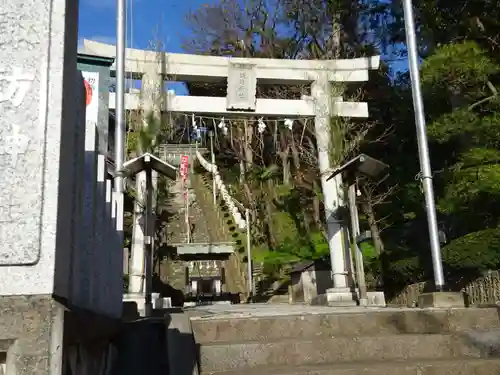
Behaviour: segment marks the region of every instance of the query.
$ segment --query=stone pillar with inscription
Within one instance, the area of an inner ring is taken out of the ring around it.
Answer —
[[[76,206],[74,176],[73,170],[77,159],[75,147],[78,130],[76,120],[76,90],[83,88],[77,84],[76,62],[78,2],[65,0],[12,0],[0,2],[0,257],[0,359],[5,362],[0,364],[7,374],[28,375],[61,374],[65,315],[61,302],[66,303],[69,297],[68,287],[71,277],[70,266],[74,237],[73,215]]]
[[[66,6],[66,1],[58,0],[51,6],[39,6],[45,3],[33,2],[33,7],[41,11],[35,12],[26,8],[24,3],[16,1],[1,5],[2,18],[0,38],[4,39],[0,44],[0,112],[0,221],[0,295],[51,294],[55,291],[63,297],[67,297],[66,288],[55,284],[55,262],[57,257],[69,256],[73,232],[70,224],[75,206],[73,171],[79,150],[74,150],[78,130],[76,125],[78,84],[76,68],[76,26],[68,30],[66,18],[77,19],[77,10],[73,4]],[[20,20],[29,27],[20,27]]]
[[[88,340],[99,347],[104,339],[107,344],[114,333],[105,330],[115,326],[110,318],[102,325],[103,316],[74,309],[74,300],[78,298],[79,287],[86,272],[79,274],[70,266],[78,259],[85,259],[81,243],[82,183],[85,179],[81,172],[84,161],[85,99],[83,78],[77,70],[78,1],[62,0],[11,0],[0,2],[0,259],[0,373],[22,375],[59,375],[63,374],[63,348],[76,342],[83,346]]]

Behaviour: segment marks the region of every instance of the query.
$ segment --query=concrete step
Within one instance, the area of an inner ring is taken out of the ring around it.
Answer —
[[[219,217],[218,208],[213,206],[213,197],[211,188],[211,184],[206,181],[206,177],[201,174],[193,174],[191,177],[192,186],[196,194],[196,197],[199,205],[202,210],[204,219],[208,223],[209,237],[213,242],[232,242],[232,238],[225,228],[223,223]]]
[[[383,375],[387,374],[394,375],[489,375],[500,374],[500,360],[496,359],[468,359],[452,361],[447,360],[437,361],[402,361],[337,364],[330,364],[307,366],[296,366],[274,367],[259,368],[243,371],[240,370],[221,373],[215,372],[206,372],[202,375],[216,374],[233,375],[362,375]]]
[[[270,342],[221,343],[201,345],[200,350],[200,368],[202,372],[219,372],[233,370],[241,370],[264,366],[300,366],[333,363],[364,361],[417,360],[439,360],[465,358],[488,358],[500,352],[500,332],[493,335],[486,331],[483,336],[476,334],[403,334],[376,336],[352,337],[320,337],[312,339],[288,339]]]
[[[499,311],[495,308],[478,308],[439,310],[433,309],[397,309],[388,308],[377,310],[369,310],[345,311],[337,313],[332,308],[332,313],[288,315],[230,318],[198,318],[191,321],[197,344],[238,341],[271,341],[280,339],[326,337],[336,336],[391,335],[399,333],[448,333],[459,332],[469,329],[476,329],[480,330],[500,328]]]
[[[191,328],[189,321],[189,314],[183,313],[172,313],[167,316],[166,321],[168,325],[166,332],[167,343],[166,348],[169,366],[169,370],[166,374],[179,375],[198,375],[198,366],[196,365],[197,357],[196,345],[193,338]],[[138,371],[137,375],[146,374]]]

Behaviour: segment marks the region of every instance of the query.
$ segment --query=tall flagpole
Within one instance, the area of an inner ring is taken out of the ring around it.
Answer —
[[[408,53],[409,69],[410,74],[417,135],[419,156],[421,168],[421,175],[425,199],[433,266],[435,286],[438,291],[442,291],[445,285],[442,262],[438,228],[432,178],[432,173],[428,145],[426,129],[425,115],[420,84],[418,58],[416,36],[412,0],[402,0],[403,4],[406,36]]]
[[[123,191],[123,178],[119,172],[123,169],[124,157],[125,114],[124,102],[125,94],[125,47],[126,35],[126,4],[125,0],[117,0],[117,12],[116,27],[117,31],[116,56],[116,108],[115,112],[116,116],[115,131],[114,137],[115,141],[115,166],[116,174],[114,187],[115,191],[116,217],[117,228],[120,246],[123,247],[123,208],[124,204]]]

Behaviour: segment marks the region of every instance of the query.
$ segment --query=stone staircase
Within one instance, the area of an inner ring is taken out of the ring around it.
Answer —
[[[197,174],[191,174],[188,187],[189,205],[189,212],[191,235],[191,243],[195,245],[204,246],[211,244],[232,243],[232,238],[227,230],[226,231],[218,218],[216,210],[211,200],[211,191],[205,188],[202,184]],[[168,221],[165,227],[166,233],[166,243],[174,247],[187,242],[187,230],[185,218],[186,210],[186,206],[181,181],[176,181],[168,181],[167,186],[169,194],[167,204],[167,209],[169,213]],[[162,261],[160,265],[160,273],[162,281],[167,283],[176,289],[184,291],[186,280],[186,268],[188,264],[186,261],[175,258],[167,258]]]
[[[221,317],[217,315],[191,318],[191,324],[199,356],[199,370],[201,375],[213,374],[282,375],[386,375],[487,375],[500,374],[500,323],[498,308],[437,310],[433,309],[387,309],[372,310],[353,308],[322,313],[301,313],[297,315],[257,316],[249,314]]]
[[[197,173],[192,173],[189,178],[188,185],[189,209],[188,214],[190,219],[191,239],[191,243],[231,243],[235,241],[232,231],[232,227],[227,225],[224,220],[224,214],[220,212],[220,208],[213,205],[213,201],[211,188],[208,184],[206,177]],[[170,194],[167,207],[172,216],[169,218],[167,239],[169,243],[173,244],[180,243],[185,243],[187,238],[187,231],[185,219],[186,209],[186,205],[182,188],[182,183],[178,180],[176,181],[169,181],[168,188]]]
[[[168,219],[167,232],[167,241],[169,244],[184,243],[187,241],[187,228],[185,219],[186,211],[186,205],[182,188],[182,183],[178,180],[168,182],[169,196],[167,207],[172,216]],[[188,186],[189,208],[188,214],[190,219],[191,242],[198,243],[206,243],[210,242],[212,228],[209,221],[206,220],[204,215],[205,207],[202,207],[194,190],[192,181]]]
[[[236,227],[227,209],[219,198],[216,205],[213,205],[212,184],[206,174],[196,171],[190,174],[189,185],[189,213],[191,229],[191,245],[208,246],[208,244],[234,244],[235,252],[220,264],[224,270],[224,278],[226,282],[226,292],[246,296],[247,289],[246,282],[247,278],[246,271],[246,266],[242,260],[245,254],[244,235]],[[173,246],[181,246],[187,242],[185,216],[186,208],[181,181],[169,181],[168,190],[170,194],[167,207],[170,214],[167,227],[167,243]],[[160,266],[164,281],[169,283],[177,289],[184,289],[187,263],[183,260],[166,259]]]
[[[201,209],[201,214],[208,225],[210,229],[208,233],[209,238],[207,242],[216,243],[229,243],[234,242],[228,227],[226,226],[221,217],[218,206],[214,206],[212,191],[205,176],[197,173],[191,176],[191,185],[195,193],[198,205]]]
[[[188,190],[189,202],[188,213],[190,222],[191,242],[204,244],[213,243],[230,242],[230,237],[221,232],[220,227],[214,224],[214,209],[212,204],[207,204],[205,196],[211,192],[200,187],[199,176],[195,173],[190,173],[188,181]],[[185,243],[187,239],[187,227],[185,218],[186,214],[186,205],[180,179],[173,181],[169,180],[167,184],[167,188],[169,195],[167,206],[170,216],[168,220],[167,232],[167,242],[171,244]],[[195,159],[195,146],[187,144],[163,144],[158,146],[157,152],[160,157],[167,162],[179,168],[182,155],[188,156],[190,170],[192,170],[192,163],[197,163]],[[208,153],[208,149],[202,147],[197,149],[203,154]]]
[[[213,220],[213,226],[219,228],[223,236],[229,241],[234,243],[235,251],[225,263],[226,279],[228,282],[228,291],[232,293],[238,293],[247,297],[247,268],[244,260],[246,252],[245,243],[245,235],[235,224],[231,214],[221,198],[217,196],[217,205],[213,206],[212,185],[211,175],[201,170],[196,175],[196,183],[192,183],[196,190],[197,196],[204,200],[204,207],[209,206],[214,213]]]
[[[205,193],[205,200],[207,200],[207,205],[210,205],[215,211],[218,225],[224,233],[224,235],[231,239],[235,244],[239,252],[245,252],[244,235],[237,227],[228,209],[221,198],[217,195],[217,204],[214,208],[212,193],[213,186],[210,174],[205,172],[201,172],[196,175],[197,176],[200,188],[200,196],[203,192],[209,192],[209,197],[207,197]]]

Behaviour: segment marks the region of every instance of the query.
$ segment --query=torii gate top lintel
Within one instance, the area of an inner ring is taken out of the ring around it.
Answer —
[[[169,53],[135,49],[126,49],[127,71],[136,74],[145,74],[153,71],[168,76],[169,80],[201,82],[218,77],[228,77],[229,66],[240,65],[254,69],[256,78],[263,81],[275,81],[283,83],[311,82],[317,80],[320,75],[331,81],[366,81],[368,70],[378,69],[380,62],[380,56],[375,56],[364,58],[329,60],[303,60],[256,58],[245,58],[210,56],[176,53]],[[97,54],[102,56],[115,57],[117,48],[113,45],[84,39],[84,52]],[[111,69],[114,70],[114,64]]]
[[[203,114],[244,114],[258,116],[278,116],[289,117],[312,116],[316,117],[321,113],[349,117],[368,117],[368,103],[358,102],[344,102],[341,97],[333,97],[328,87],[330,82],[367,82],[369,70],[378,69],[380,62],[380,56],[343,60],[290,60],[278,59],[221,57],[159,52],[134,49],[126,49],[126,71],[141,76],[143,92],[152,92],[149,96],[131,92],[126,94],[125,103],[127,109],[152,108],[151,98],[156,97],[162,86],[160,82],[166,79],[187,82],[208,82],[227,80],[227,97],[177,96],[169,92],[168,98],[160,104],[163,111]],[[258,83],[275,83],[287,85],[304,85],[311,84],[311,97],[304,97],[300,100],[280,99],[265,99],[256,97]],[[113,58],[116,53],[116,46],[88,40],[84,40],[84,52]],[[110,92],[110,108],[115,108],[115,94]]]

